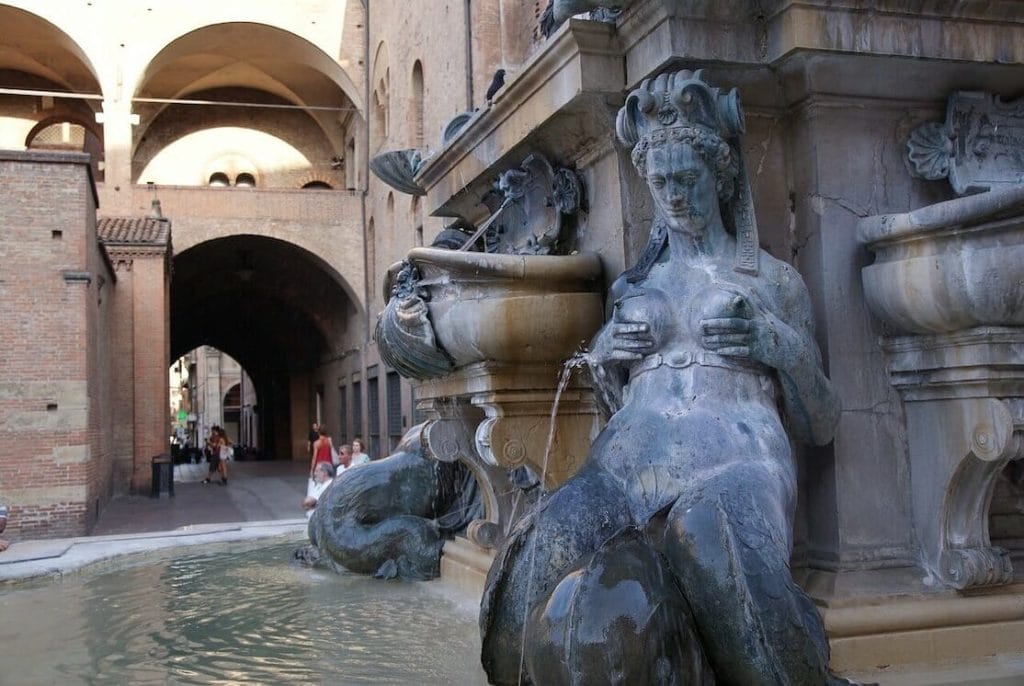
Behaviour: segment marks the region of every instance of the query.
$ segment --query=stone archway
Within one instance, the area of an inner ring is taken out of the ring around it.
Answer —
[[[214,346],[237,360],[251,375],[259,401],[261,443],[271,457],[281,460],[302,457],[296,446],[303,445],[307,420],[303,395],[309,387],[311,375],[324,361],[338,357],[347,332],[360,326],[361,310],[351,288],[335,270],[313,252],[283,240],[257,235],[235,235],[201,242],[175,256],[170,297],[171,359],[202,345]]]

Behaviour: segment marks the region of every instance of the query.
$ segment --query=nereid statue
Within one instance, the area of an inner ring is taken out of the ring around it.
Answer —
[[[610,417],[580,471],[521,521],[498,554],[488,576],[480,617],[484,665],[492,683],[824,684],[847,683],[828,672],[828,641],[812,600],[793,582],[789,567],[797,486],[791,438],[820,445],[831,440],[839,409],[814,341],[808,290],[796,270],[759,249],[740,152],[742,116],[735,92],[724,94],[704,82],[700,72],[681,71],[648,80],[630,94],[618,115],[617,132],[652,194],[657,212],[648,242],[638,261],[612,284],[606,322],[592,342],[588,356],[595,387]]]

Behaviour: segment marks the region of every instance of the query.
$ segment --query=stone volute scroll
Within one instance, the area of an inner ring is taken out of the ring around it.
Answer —
[[[1024,429],[1024,106],[987,93],[958,91],[949,96],[945,123],[927,122],[914,129],[906,148],[914,175],[934,181],[947,180],[961,197],[907,212],[863,218],[859,225],[859,239],[875,256],[874,263],[861,269],[865,298],[873,314],[889,326],[890,332],[880,341],[887,358],[890,380],[904,402],[911,473],[913,517],[920,545],[920,559],[928,583],[958,589],[1007,583],[1014,575],[1008,552],[990,542],[989,509],[996,480],[1010,461],[1022,459],[1021,434]]]

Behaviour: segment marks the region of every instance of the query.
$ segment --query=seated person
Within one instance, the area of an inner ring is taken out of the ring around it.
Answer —
[[[333,481],[334,473],[334,469],[330,462],[319,462],[315,468],[313,478],[313,484],[309,490],[305,499],[303,500],[302,505],[306,512],[307,519],[311,517],[313,510],[316,506],[319,498],[330,485]]]
[[[336,471],[336,474],[339,474],[350,466],[352,461],[352,446],[349,444],[343,444],[338,448],[339,458]]]

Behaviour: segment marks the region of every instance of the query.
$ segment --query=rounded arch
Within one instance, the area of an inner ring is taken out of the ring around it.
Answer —
[[[135,145],[143,140],[162,111],[177,104],[145,102],[146,98],[161,99],[194,99],[194,95],[226,89],[247,89],[252,95],[236,101],[257,104],[284,104],[298,106],[320,129],[336,155],[344,150],[344,129],[337,124],[362,116],[364,104],[358,88],[342,66],[310,41],[282,28],[255,22],[227,22],[206,25],[174,38],[156,52],[140,74],[133,93],[142,122],[135,132]]]
[[[70,123],[80,126],[98,142],[102,140],[102,131],[96,124],[94,119],[91,121],[78,113],[64,108],[57,108],[51,113],[42,113],[41,117],[29,131],[25,138],[25,148],[30,147],[34,139],[45,129],[55,124]]]
[[[16,71],[41,77],[65,90],[75,92],[102,95],[101,82],[96,69],[84,49],[63,30],[39,14],[6,5],[0,5],[0,26],[4,27],[0,35],[0,70]]]
[[[363,318],[357,301],[338,274],[314,253],[286,241],[258,235],[242,234],[200,242],[173,257],[173,274],[170,286],[170,359],[175,359],[200,346],[212,346],[235,359],[251,377],[259,403],[259,419],[264,443],[277,455],[290,455],[292,403],[305,401],[294,395],[293,381],[307,376],[328,360],[340,356],[347,341],[362,334]]]
[[[322,189],[337,189],[335,177],[313,170],[309,170],[296,178],[295,187],[301,188]]]
[[[225,391],[222,398],[222,404],[226,407],[232,406],[237,408],[241,403],[241,383],[235,383]]]
[[[257,226],[248,232],[224,236],[219,235],[211,237],[190,232],[175,236],[174,249],[175,279],[179,276],[179,259],[186,258],[186,262],[203,251],[212,249],[225,254],[227,261],[216,268],[225,271],[238,267],[238,262],[230,263],[231,255],[237,260],[244,259],[240,256],[247,247],[238,247],[238,243],[255,243],[262,247],[258,252],[249,252],[253,261],[266,252],[266,260],[262,263],[264,267],[274,265],[274,255],[279,252],[283,255],[298,255],[335,287],[340,288],[347,298],[355,314],[362,314],[364,310],[357,292],[345,277],[333,266],[318,254],[318,246],[312,238],[297,237],[293,240],[283,240],[275,235],[272,227],[262,230]],[[172,293],[175,286],[172,281]]]
[[[0,85],[11,88],[95,95],[95,98],[42,96],[29,95],[5,97],[2,110],[6,125],[0,131],[0,148],[28,148],[38,133],[53,123],[66,121],[83,127],[89,133],[85,149],[93,154],[92,165],[94,174],[99,180],[103,146],[102,129],[96,126],[95,116],[100,107],[102,91],[99,74],[82,46],[61,28],[39,14],[0,4],[0,69]]]
[[[206,25],[183,34],[171,40],[151,58],[140,76],[134,96],[144,96],[158,90],[170,94],[164,97],[180,97],[193,91],[251,80],[261,84],[261,88],[299,104],[311,106],[331,104],[316,101],[317,96],[333,97],[329,90],[339,89],[358,112],[365,109],[358,88],[343,67],[320,48],[301,36],[272,25],[255,22],[226,22]],[[324,80],[334,85],[334,89],[323,89]]]
[[[382,40],[377,47],[371,72],[372,110],[372,117],[368,117],[373,125],[369,134],[373,145],[378,148],[389,135],[390,93],[390,71],[388,63],[388,53],[386,43]]]
[[[241,156],[250,162],[251,169],[236,169],[256,174],[267,188],[296,188],[300,179],[310,173],[316,173],[339,185],[344,176],[331,143],[317,124],[302,112],[284,110],[271,117],[262,116],[264,110],[221,106],[197,108],[184,105],[175,105],[161,112],[151,125],[150,134],[140,139],[133,154],[132,175],[136,183],[153,182],[176,185],[190,185],[203,176],[211,161],[223,155]],[[212,95],[231,98],[259,97],[259,93],[244,89],[229,89]],[[170,171],[174,180],[166,180]]]

